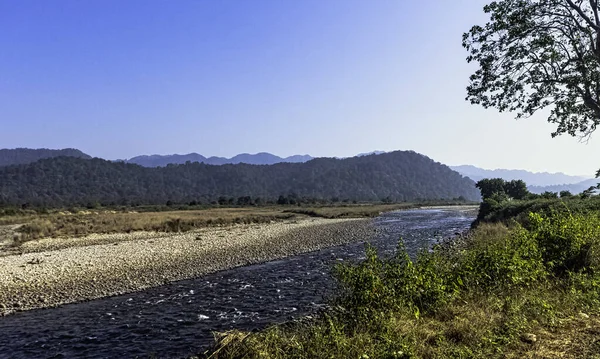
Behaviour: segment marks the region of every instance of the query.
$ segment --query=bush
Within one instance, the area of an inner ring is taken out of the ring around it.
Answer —
[[[420,253],[414,263],[409,257],[402,243],[395,256],[387,261],[379,258],[375,249],[369,246],[366,247],[366,259],[358,264],[341,264],[336,267],[335,276],[340,285],[341,293],[337,300],[337,304],[353,312],[353,316],[363,323],[366,318],[373,318],[391,310],[408,310],[417,317],[432,310],[437,306],[450,300],[455,293],[458,287],[454,276],[448,276],[447,271],[443,269],[448,264],[438,251]]]
[[[590,271],[599,270],[598,266],[600,243],[600,218],[596,215],[559,215],[543,216],[537,213],[530,213],[529,218],[530,234],[539,243],[545,266],[555,274],[559,275],[569,272]]]
[[[511,288],[531,285],[544,276],[545,272],[540,251],[536,240],[522,227],[516,226],[510,232],[496,236],[477,236],[471,240],[467,249],[457,258],[456,271],[466,288],[475,288],[485,290],[504,291]]]

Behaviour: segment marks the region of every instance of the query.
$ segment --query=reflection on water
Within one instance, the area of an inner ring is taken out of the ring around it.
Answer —
[[[330,273],[331,266],[341,261],[364,259],[364,243],[354,243],[275,261],[212,274],[197,279],[182,281],[136,293],[47,309],[19,313],[0,319],[0,357],[21,358],[114,358],[147,357],[151,354],[161,358],[182,357],[199,352],[213,341],[213,331],[223,331],[234,328],[250,330],[312,313],[323,308],[334,286]],[[411,255],[443,238],[468,229],[474,217],[466,212],[458,210],[433,210],[429,209],[386,213],[374,220],[377,236],[371,243],[383,255],[392,255],[401,236]]]

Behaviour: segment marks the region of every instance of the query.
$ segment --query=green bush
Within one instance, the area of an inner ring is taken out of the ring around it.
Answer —
[[[529,213],[537,213],[544,216],[578,214],[592,214],[600,212],[600,196],[596,196],[588,198],[581,198],[575,196],[557,199],[538,198],[527,200],[516,200],[500,202],[495,200],[482,202],[480,208],[478,216],[472,227],[475,227],[480,223],[508,223],[513,221],[517,221],[527,227],[529,220]]]
[[[456,271],[462,280],[466,288],[473,288],[502,291],[512,287],[529,286],[542,277],[545,273],[541,255],[537,242],[526,229],[516,225],[508,234],[491,239],[487,238],[480,238],[470,243],[468,248],[457,259]]]
[[[545,266],[555,274],[563,274],[567,272],[592,271],[598,271],[598,265],[600,241],[600,218],[596,215],[559,215],[543,216],[538,213],[529,213],[529,230],[532,236],[539,243]]]
[[[372,319],[382,315],[391,310],[408,310],[417,317],[433,310],[438,306],[449,301],[458,290],[459,284],[456,276],[450,275],[446,269],[448,266],[447,259],[441,255],[440,251],[420,252],[415,261],[411,260],[401,243],[395,256],[386,260],[379,258],[374,248],[367,246],[366,251],[367,255],[365,260],[357,264],[341,264],[336,269],[335,274],[341,290],[337,304],[353,312],[353,317],[363,324],[366,318]]]

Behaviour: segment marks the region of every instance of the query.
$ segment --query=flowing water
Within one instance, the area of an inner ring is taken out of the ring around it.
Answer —
[[[330,274],[331,266],[338,262],[364,259],[364,243],[354,243],[266,263],[233,269],[190,280],[181,281],[136,293],[58,307],[18,313],[0,319],[0,358],[145,358],[153,356],[161,358],[182,358],[202,351],[213,342],[213,332],[234,329],[251,330],[313,313],[323,308],[335,285]],[[369,242],[383,255],[393,255],[401,236],[409,253],[413,255],[421,248],[428,248],[437,241],[468,229],[474,218],[468,211],[457,209],[421,209],[386,213],[373,220],[377,232],[374,240]]]

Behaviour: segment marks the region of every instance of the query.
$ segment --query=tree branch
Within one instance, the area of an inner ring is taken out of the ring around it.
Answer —
[[[597,31],[600,31],[600,26],[598,25],[589,18],[583,11],[580,6],[576,5],[572,0],[566,0],[566,1],[570,6],[573,10],[574,10],[587,22],[589,26],[593,28]]]

